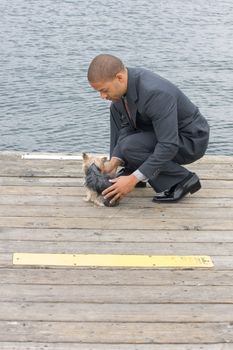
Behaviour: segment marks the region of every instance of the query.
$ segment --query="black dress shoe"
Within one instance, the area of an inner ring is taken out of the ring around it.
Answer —
[[[135,171],[127,168],[123,168],[121,169],[117,172],[116,177],[122,176],[126,176],[130,175]],[[138,188],[145,188],[147,187],[146,182],[139,181],[136,185],[135,187]]]
[[[155,202],[175,202],[179,200],[185,196],[186,194],[190,193],[192,194],[196,192],[201,188],[201,184],[199,179],[197,175],[194,173],[190,173],[186,178],[179,183],[171,187],[170,189],[158,194],[154,196],[152,201]]]

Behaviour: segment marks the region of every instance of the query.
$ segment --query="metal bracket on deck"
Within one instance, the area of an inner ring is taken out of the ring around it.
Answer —
[[[71,155],[72,154],[47,153],[25,153],[27,154],[23,154],[21,158],[23,159],[40,160],[82,160],[83,158],[81,154]],[[108,156],[105,154],[96,154],[96,156]],[[92,153],[93,155],[95,154],[93,153]]]
[[[82,156],[80,155],[67,155],[63,154],[43,153],[37,153],[39,154],[33,153],[29,153],[22,155],[22,159],[26,159],[51,160],[82,160]]]

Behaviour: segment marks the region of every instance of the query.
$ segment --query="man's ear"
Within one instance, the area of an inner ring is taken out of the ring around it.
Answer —
[[[119,71],[116,75],[116,79],[117,78],[119,82],[124,82],[125,80],[125,75],[123,71],[120,72]]]

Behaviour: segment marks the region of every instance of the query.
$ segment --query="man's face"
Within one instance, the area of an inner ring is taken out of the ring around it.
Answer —
[[[117,74],[115,78],[113,80],[107,81],[101,81],[93,83],[90,82],[90,85],[96,90],[100,93],[101,98],[115,102],[119,100],[126,92],[127,86],[127,82],[125,79],[125,77],[120,74]]]

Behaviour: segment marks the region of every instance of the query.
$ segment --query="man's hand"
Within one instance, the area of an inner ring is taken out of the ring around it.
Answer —
[[[123,198],[125,196],[132,191],[139,180],[132,174],[128,176],[121,176],[115,179],[109,180],[114,183],[113,184],[113,185],[104,190],[102,193],[105,199],[110,198],[111,198],[110,204],[111,203],[112,203]]]
[[[118,166],[122,164],[122,161],[120,159],[116,158],[112,158],[110,161],[106,161],[104,164],[104,167],[103,172],[108,174],[112,174],[116,173]]]
[[[103,172],[107,174],[114,174],[116,172],[117,168],[117,167],[113,165],[110,161],[106,161],[104,164]]]

